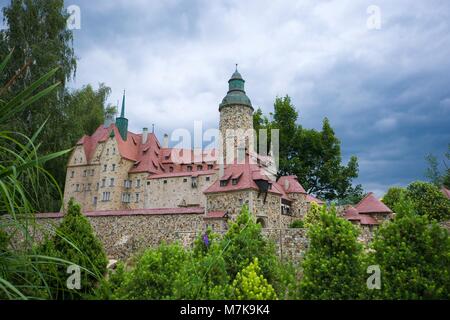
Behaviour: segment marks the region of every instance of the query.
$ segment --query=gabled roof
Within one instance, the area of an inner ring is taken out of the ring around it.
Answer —
[[[297,176],[296,176],[290,175],[292,176],[283,176],[279,178],[278,182],[283,188],[286,193],[297,193],[306,194],[305,190],[299,182]]]
[[[360,214],[369,213],[392,213],[392,210],[383,203],[378,199],[377,199],[373,193],[370,193],[358,203],[355,208],[357,209]]]
[[[324,205],[325,203],[325,202],[311,195],[307,195],[306,198],[307,202],[312,203],[310,202],[314,202],[320,205]]]

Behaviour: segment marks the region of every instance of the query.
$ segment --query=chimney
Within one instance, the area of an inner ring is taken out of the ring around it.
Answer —
[[[148,139],[148,128],[143,128],[142,137],[142,144],[146,144]]]
[[[169,146],[169,138],[168,134],[165,134],[163,140],[163,148],[168,148]]]
[[[290,183],[288,179],[287,178],[284,182],[284,189],[287,191],[289,189]]]

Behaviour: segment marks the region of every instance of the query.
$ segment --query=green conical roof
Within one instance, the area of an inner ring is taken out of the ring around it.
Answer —
[[[247,96],[245,92],[245,81],[242,77],[236,67],[236,70],[229,81],[229,90],[227,96],[225,97],[220,105],[219,111],[224,107],[230,105],[243,105],[251,107],[253,109],[250,99]]]

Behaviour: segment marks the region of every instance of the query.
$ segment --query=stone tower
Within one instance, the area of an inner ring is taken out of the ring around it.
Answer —
[[[221,145],[223,157],[225,164],[235,163],[237,160],[241,161],[243,156],[245,159],[245,152],[253,148],[254,138],[253,131],[253,114],[254,110],[250,101],[245,92],[245,81],[236,68],[236,70],[229,81],[229,90],[219,107],[220,117],[220,123],[219,128],[223,140]],[[230,150],[234,150],[231,155]]]

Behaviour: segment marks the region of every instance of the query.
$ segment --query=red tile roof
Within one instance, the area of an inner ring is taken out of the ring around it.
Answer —
[[[373,193],[369,193],[368,195],[357,204],[355,208],[357,209],[360,214],[367,213],[392,213],[392,210],[389,208],[383,203],[378,199],[377,199]]]
[[[325,202],[311,195],[307,195],[306,198],[307,202],[314,202],[320,205],[324,205],[325,203]]]
[[[349,220],[352,221],[359,221],[361,220],[361,216],[360,216],[358,211],[352,206],[351,206],[345,210],[344,213],[344,217]]]
[[[170,208],[148,209],[124,210],[95,211],[84,212],[84,215],[88,217],[96,217],[119,216],[130,216],[153,215],[177,215],[200,214],[204,214],[204,208],[200,207],[188,207],[186,208],[182,207],[177,208]],[[47,218],[60,218],[64,216],[64,214],[60,212],[56,213],[44,213],[36,214],[36,218],[40,219]]]
[[[299,182],[297,176],[283,176],[279,178],[278,183],[282,186],[286,193],[299,193],[306,194],[305,190]],[[287,190],[286,188],[287,185]]]
[[[450,190],[444,187],[441,189],[441,190],[444,195],[449,199],[450,199]]]

